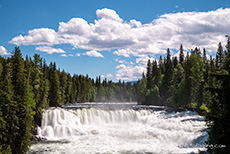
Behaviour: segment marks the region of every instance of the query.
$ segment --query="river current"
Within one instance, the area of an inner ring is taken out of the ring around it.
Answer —
[[[69,106],[64,106],[64,108],[51,108],[44,111],[42,121],[42,126],[38,128],[38,137],[46,139],[45,140],[34,144],[30,147],[30,154],[40,153],[41,154],[105,154],[148,154],[154,153],[159,154],[165,154],[170,153],[174,154],[197,153],[201,150],[205,150],[205,142],[208,138],[204,117],[199,115],[195,112],[188,111],[178,112],[167,112],[163,110],[155,110],[152,108],[137,107],[135,103],[98,103],[92,103],[88,104],[80,104]]]

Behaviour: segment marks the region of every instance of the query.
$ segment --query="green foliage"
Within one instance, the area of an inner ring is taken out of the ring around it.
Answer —
[[[184,60],[182,44],[180,50],[179,65],[176,58],[170,58],[170,52],[168,48],[167,53],[167,58],[160,57],[158,66],[155,62],[151,63],[148,60],[147,67],[147,75],[143,75],[142,79],[138,81],[137,86],[138,104],[153,105],[162,105],[193,108],[200,113],[205,113],[208,129],[209,138],[207,144],[212,145],[212,146],[208,146],[208,153],[224,154],[230,151],[230,130],[230,124],[227,122],[230,118],[230,102],[229,104],[230,96],[230,37],[228,36],[226,51],[224,51],[220,42],[217,50],[216,59],[211,58],[208,60],[206,56],[206,49],[203,50],[203,56],[202,58],[200,49],[196,48],[191,50],[191,54],[188,53]],[[157,69],[161,70],[161,78],[157,77],[156,71]],[[157,78],[161,80],[157,82],[154,82]],[[211,148],[213,146],[221,147],[219,148]]]
[[[209,113],[210,111],[206,105],[206,104],[203,103],[200,107],[201,112],[202,111],[205,111],[205,113]]]
[[[61,98],[60,85],[59,78],[57,72],[58,71],[53,71],[51,75],[50,90],[49,98],[50,102],[50,106],[54,106],[55,107],[59,106],[61,102]]]
[[[122,82],[115,83],[106,79],[102,80],[100,76],[95,81],[88,76],[78,75],[72,75],[56,68],[56,63],[51,62],[48,67],[45,61],[36,53],[33,58],[26,56],[25,61],[18,46],[15,48],[13,56],[7,59],[0,57],[0,153],[26,153],[30,144],[32,133],[35,133],[36,125],[41,125],[42,112],[45,107],[50,106],[59,106],[63,104],[71,103],[92,102],[96,101],[100,102],[109,101],[133,101],[137,100],[139,104],[152,105],[165,105],[169,106],[194,108],[199,112],[205,112],[207,123],[209,128],[208,132],[210,137],[207,144],[217,144],[226,145],[228,148],[216,149],[209,149],[209,153],[226,153],[229,149],[230,140],[224,136],[229,136],[229,124],[225,122],[229,120],[229,117],[230,83],[230,79],[229,75],[230,71],[230,41],[229,37],[226,47],[227,51],[223,51],[222,45],[220,43],[217,52],[216,59],[207,59],[205,49],[204,49],[202,58],[200,49],[196,48],[189,53],[184,58],[183,47],[181,44],[179,59],[171,57],[169,48],[167,51],[167,57],[163,59],[161,55],[157,64],[156,60],[152,62],[148,61],[146,74],[134,84]]]
[[[16,153],[18,154],[27,152],[32,138],[32,133],[36,135],[36,126],[41,124],[42,113],[44,108],[48,106],[59,106],[65,103],[69,103],[103,101],[133,101],[136,92],[132,87],[131,83],[114,83],[105,79],[101,82],[100,76],[95,85],[93,78],[92,79],[87,76],[79,75],[72,76],[64,71],[60,72],[56,67],[56,63],[51,62],[49,67],[47,66],[45,61],[36,53],[33,58],[26,56],[25,61],[22,57],[22,53],[19,47],[15,47],[13,56],[7,59],[0,57],[0,153]]]

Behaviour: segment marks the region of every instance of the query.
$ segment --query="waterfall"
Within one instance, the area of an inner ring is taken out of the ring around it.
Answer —
[[[208,136],[205,130],[206,128],[204,118],[195,112],[188,111],[184,112],[168,113],[164,111],[136,110],[131,109],[123,110],[105,110],[92,108],[72,109],[53,108],[47,110],[43,113],[42,124],[38,129],[38,136],[47,139],[47,142],[52,142],[47,145],[43,143],[36,144],[31,147],[31,151],[38,151],[41,153],[46,149],[45,153],[145,153],[149,152],[160,153],[185,153],[198,152],[198,149],[206,149],[203,147]],[[62,143],[62,141],[67,141],[67,143]]]

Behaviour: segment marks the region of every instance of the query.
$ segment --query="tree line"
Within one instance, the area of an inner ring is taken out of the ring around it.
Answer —
[[[167,49],[167,56],[163,58],[160,55],[159,61],[152,61],[148,60],[146,74],[143,73],[142,78],[137,83],[137,100],[139,104],[148,105],[158,105],[174,107],[180,107],[193,109],[200,113],[204,112],[208,130],[209,137],[207,144],[212,146],[208,146],[208,152],[213,153],[228,153],[230,150],[230,140],[228,137],[230,134],[230,125],[228,121],[230,118],[230,65],[230,37],[228,36],[227,44],[225,50],[224,49],[221,43],[219,43],[215,58],[209,57],[208,59],[205,48],[201,51],[198,47],[184,55],[183,45],[180,46],[179,57],[171,57],[171,53],[169,49]],[[217,149],[212,147],[216,145]]]
[[[26,153],[29,149],[32,137],[36,132],[36,126],[40,124],[43,109],[50,106],[58,107],[64,104],[71,103],[115,101],[133,101],[137,100],[139,104],[150,105],[161,105],[166,106],[192,108],[199,112],[205,112],[205,118],[207,123],[209,138],[207,142],[209,145],[226,146],[223,148],[216,148],[208,147],[208,152],[213,153],[227,153],[229,150],[229,128],[230,92],[230,36],[228,38],[225,50],[220,42],[219,44],[215,58],[207,58],[205,49],[201,50],[196,48],[185,55],[181,44],[179,58],[175,57],[171,57],[171,51],[167,49],[167,56],[163,58],[160,56],[159,61],[148,61],[146,74],[143,73],[142,78],[135,84],[120,82],[115,83],[106,79],[102,80],[100,76],[94,80],[87,75],[86,76],[74,74],[73,76],[66,72],[56,68],[56,63],[51,62],[48,67],[45,60],[40,57],[37,53],[32,57],[27,57],[23,60],[21,50],[16,46],[11,57],[5,58],[0,56],[0,153]]]
[[[40,57],[40,55],[36,54],[32,57],[27,56],[23,60],[21,51],[19,47],[15,47],[12,56],[7,58],[0,57],[0,153],[12,153],[16,154],[25,153],[29,150],[29,146],[32,140],[33,134],[36,134],[36,127],[41,125],[42,112],[44,108],[52,106],[53,107],[57,107],[69,103],[95,102],[114,101],[112,102],[123,101],[135,101],[135,88],[129,83],[121,82],[119,79],[119,82],[115,83],[110,80],[104,79],[102,80],[100,76],[95,80],[86,75],[86,76],[74,74],[73,76],[63,70],[57,69],[56,63],[51,62],[48,67],[45,60]]]

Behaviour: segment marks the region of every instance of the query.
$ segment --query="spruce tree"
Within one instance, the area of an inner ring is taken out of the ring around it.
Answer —
[[[162,83],[161,93],[162,99],[165,105],[167,105],[170,101],[169,99],[171,95],[170,92],[171,81],[173,69],[173,65],[172,64],[170,51],[171,50],[167,49],[167,58],[165,64],[165,71]]]
[[[222,64],[224,57],[224,53],[223,48],[221,44],[221,41],[218,45],[218,47],[216,55],[216,68],[219,69],[221,69],[219,68],[223,65]]]
[[[180,49],[179,58],[179,62],[183,67],[184,56],[184,52],[182,44],[181,44]]]
[[[18,119],[18,124],[19,122],[18,128],[15,133],[16,134],[14,143],[14,147],[12,149],[12,153],[26,153],[26,151],[28,151],[32,134],[31,135],[32,123],[32,112],[31,108],[35,106],[28,101],[28,82],[29,82],[26,77],[24,66],[24,61],[22,57],[21,51],[19,47],[15,47],[14,54],[12,58],[12,81],[13,89],[14,93],[13,100],[17,102],[17,108],[16,115]]]
[[[13,153],[14,150],[15,152],[15,141],[17,134],[18,136],[19,124],[19,120],[17,116],[18,111],[17,102],[13,100],[13,87],[11,79],[12,73],[12,64],[11,64],[8,59],[4,64],[3,66],[3,70],[0,82],[1,82],[0,87],[0,112],[1,116],[0,117],[1,121],[0,126],[0,153]]]
[[[49,99],[50,101],[50,106],[52,106],[56,107],[61,105],[61,99],[60,84],[59,79],[56,69],[56,67],[51,74],[50,87]]]
[[[147,67],[147,71],[146,75],[147,79],[147,89],[151,89],[152,85],[152,65],[150,61],[151,60],[148,60]]]
[[[66,92],[67,88],[66,90],[67,86],[67,77],[65,72],[63,71],[65,70],[63,70],[60,75],[60,87],[61,97],[61,101],[62,103],[66,103],[67,102],[66,99],[67,95],[66,97]]]

